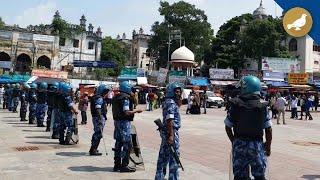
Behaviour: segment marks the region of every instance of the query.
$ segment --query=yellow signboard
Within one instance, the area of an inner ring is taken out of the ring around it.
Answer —
[[[307,73],[289,73],[288,76],[288,80],[289,84],[304,85],[308,83],[309,74]]]

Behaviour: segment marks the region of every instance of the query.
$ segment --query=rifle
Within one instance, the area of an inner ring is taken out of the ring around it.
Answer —
[[[176,151],[171,144],[167,143],[168,146],[170,150],[170,152],[174,158],[175,160],[179,165],[179,166],[182,170],[183,172],[184,170],[183,166],[180,160]],[[156,119],[154,122],[158,127],[158,129],[156,129],[160,132],[160,136],[163,131],[164,124],[162,123],[160,119]],[[165,142],[167,142],[166,140]]]

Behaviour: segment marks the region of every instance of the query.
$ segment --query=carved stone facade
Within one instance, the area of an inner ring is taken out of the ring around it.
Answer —
[[[89,24],[88,29],[79,34],[75,35],[71,38],[62,38],[52,33],[53,28],[49,25],[29,26],[26,28],[21,28],[17,26],[6,27],[5,30],[0,30],[0,68],[3,68],[7,70],[16,71],[23,73],[30,72],[34,68],[44,68],[54,70],[64,70],[68,67],[72,67],[73,60],[84,60],[91,61],[100,60],[101,50],[102,33],[100,26],[94,33],[94,28],[92,24]],[[83,29],[87,29],[85,16],[82,16],[80,20],[80,25],[72,25],[82,27]],[[53,18],[61,18],[58,10]],[[86,70],[86,68],[80,69],[76,67],[73,71]]]

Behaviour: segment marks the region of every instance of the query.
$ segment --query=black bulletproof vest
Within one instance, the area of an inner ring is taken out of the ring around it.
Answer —
[[[37,103],[40,104],[45,104],[47,100],[47,96],[46,92],[38,92],[37,95]]]
[[[66,112],[71,111],[71,109],[68,105],[67,100],[66,100],[68,96],[65,95],[61,95],[59,101],[59,107],[62,112]]]
[[[17,89],[13,89],[13,93],[12,96],[15,97],[19,97],[20,92],[21,91]]]
[[[54,105],[55,93],[51,91],[50,93],[50,90],[47,94],[48,98],[47,96],[47,104],[49,107],[53,107]]]
[[[124,93],[121,93],[112,98],[112,107],[113,119],[116,121],[122,120],[126,120],[133,121],[134,115],[129,116],[125,114],[124,110],[123,112],[124,100],[129,100],[129,108],[131,112],[133,109],[133,103],[129,95]]]
[[[262,140],[263,136],[263,132],[266,115],[266,108],[267,104],[265,103],[260,102],[260,98],[257,96],[252,95],[254,96],[246,97],[242,97],[231,99],[230,101],[232,108],[231,117],[234,122],[234,134],[236,138],[251,140]]]
[[[59,107],[59,99],[61,95],[57,94],[59,93],[54,93],[53,95],[54,99],[53,104],[53,108],[58,109]]]

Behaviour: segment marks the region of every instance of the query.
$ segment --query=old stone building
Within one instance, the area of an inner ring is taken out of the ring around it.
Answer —
[[[21,28],[17,25],[13,26],[6,26],[4,30],[0,30],[0,68],[1,68],[7,71],[13,71],[23,73],[27,73],[36,68],[44,68],[54,70],[65,70],[67,67],[72,69],[72,64],[74,60],[84,60],[91,61],[100,60],[102,34],[100,26],[94,33],[94,28],[91,23],[87,28],[85,16],[82,16],[80,20],[80,25],[69,24],[70,27],[80,27],[86,30],[81,33],[76,35],[71,38],[61,38],[53,33],[53,28],[49,25],[29,26],[26,28]],[[60,18],[59,12],[57,11],[53,18]],[[76,71],[82,70],[78,68],[73,69]]]

